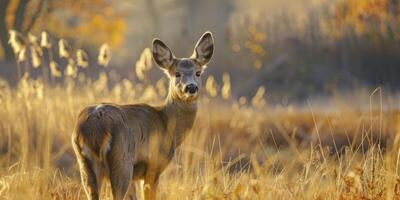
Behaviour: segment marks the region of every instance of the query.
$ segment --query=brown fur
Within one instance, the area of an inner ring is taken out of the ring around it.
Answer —
[[[72,140],[73,147],[79,164],[83,186],[89,199],[98,199],[103,179],[107,177],[110,181],[114,199],[123,199],[129,187],[131,180],[144,180],[146,186],[144,190],[145,199],[155,199],[158,180],[160,175],[173,157],[175,150],[183,141],[193,125],[197,110],[196,98],[198,93],[189,95],[184,88],[190,84],[200,88],[201,82],[198,72],[203,70],[205,64],[210,60],[213,50],[213,41],[210,33],[206,33],[200,39],[191,58],[177,59],[163,42],[159,40],[153,41],[153,55],[157,64],[166,71],[170,78],[169,94],[164,105],[157,107],[153,107],[146,104],[124,105],[118,105],[105,103],[85,108],[79,114]],[[180,73],[178,78],[177,73]]]

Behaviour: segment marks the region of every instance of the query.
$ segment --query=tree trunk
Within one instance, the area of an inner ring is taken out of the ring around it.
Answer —
[[[2,0],[2,2],[0,4],[0,39],[1,45],[3,49],[4,55],[4,59],[8,61],[12,60],[14,58],[12,50],[8,43],[8,31],[5,19],[6,15],[6,11],[10,1],[8,0]]]
[[[35,24],[35,23],[40,16],[45,12],[47,11],[48,5],[48,0],[41,0],[39,3],[35,13],[32,15],[31,20],[28,24],[24,30],[24,32],[28,32],[32,29]]]
[[[28,0],[19,0],[18,6],[15,12],[14,28],[13,26],[13,28],[19,32],[23,33],[23,27],[25,16],[26,7],[28,2]]]
[[[161,35],[160,30],[161,30],[160,23],[160,18],[158,10],[155,5],[154,0],[146,0],[148,13],[149,13],[151,22],[152,32],[153,36],[158,35],[156,34]]]

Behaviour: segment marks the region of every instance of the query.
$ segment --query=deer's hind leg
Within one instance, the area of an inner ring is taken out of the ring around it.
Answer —
[[[123,160],[119,160],[119,159],[115,157],[110,156],[108,157],[109,167],[109,176],[114,200],[118,200],[123,199],[128,190],[130,183],[132,175],[132,164],[124,162]]]
[[[82,149],[79,146],[74,140],[72,143],[73,144],[73,148],[77,158],[80,170],[82,184],[84,188],[84,190],[89,200],[98,200],[99,198],[99,193],[102,179],[103,178],[98,175],[100,174],[96,174],[95,165],[87,156],[83,155]]]
[[[141,188],[140,187],[139,183],[136,182],[138,181],[131,180],[130,186],[125,197],[126,200],[136,200],[141,199],[143,198],[137,198],[140,197]]]
[[[122,140],[122,138],[127,139],[121,136],[121,138],[116,137],[113,141],[111,148],[106,157],[109,171],[109,176],[114,200],[119,200],[124,198],[129,188],[132,177],[133,169],[132,156],[131,152],[133,149],[128,145],[132,145]],[[121,134],[124,135],[126,134]]]
[[[160,175],[160,173],[154,169],[153,169],[150,167],[146,173],[146,175],[144,181],[144,194],[145,200],[155,200],[157,195],[158,180]]]

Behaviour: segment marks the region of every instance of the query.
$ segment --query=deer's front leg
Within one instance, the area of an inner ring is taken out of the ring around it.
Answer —
[[[158,181],[145,181],[144,192],[145,200],[155,200],[157,195],[156,196],[157,192]]]
[[[155,200],[156,198],[158,183],[159,174],[158,172],[154,170],[147,171],[144,183],[144,194],[145,200]]]
[[[137,190],[136,187],[139,184],[135,182],[137,181],[131,181],[130,186],[127,193],[125,197],[126,200],[138,200],[138,195],[137,193],[138,191],[141,192],[141,190]]]

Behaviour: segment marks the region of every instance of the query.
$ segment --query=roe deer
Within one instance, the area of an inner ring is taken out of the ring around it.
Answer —
[[[196,102],[201,84],[201,75],[206,65],[211,59],[214,48],[213,38],[211,32],[206,32],[199,39],[190,58],[176,58],[169,48],[159,39],[153,39],[153,57],[155,62],[165,71],[169,78],[169,91],[163,106],[155,107],[144,104],[123,105],[103,104],[87,107],[79,114],[72,138],[72,144],[80,169],[82,183],[86,194],[89,199],[98,199],[103,178],[109,178],[114,199],[123,199],[126,194],[132,180],[144,180],[145,185],[144,190],[145,199],[155,199],[159,176],[171,160],[177,147],[181,144],[192,127],[195,119],[197,108]]]

